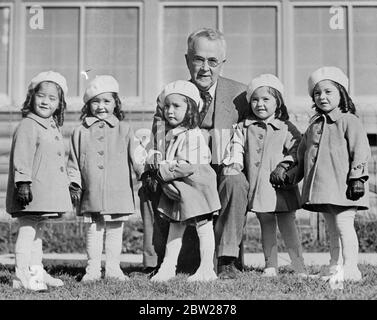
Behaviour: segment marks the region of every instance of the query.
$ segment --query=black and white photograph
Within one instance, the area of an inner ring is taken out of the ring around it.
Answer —
[[[291,0],[110,0],[106,1],[90,0],[0,0],[0,301],[117,301],[134,319],[217,317],[237,319],[249,313],[252,301],[306,301],[377,300],[377,1]]]

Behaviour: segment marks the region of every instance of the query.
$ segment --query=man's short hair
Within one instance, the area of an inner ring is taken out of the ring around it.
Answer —
[[[216,29],[208,28],[201,28],[197,30],[190,34],[187,40],[187,52],[188,54],[193,51],[195,41],[199,38],[206,38],[209,40],[216,41],[214,40],[219,40],[222,46],[223,50],[223,57],[225,60],[226,52],[226,42],[224,36],[224,34],[220,31]]]

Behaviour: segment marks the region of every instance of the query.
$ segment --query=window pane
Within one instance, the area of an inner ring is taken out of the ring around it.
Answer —
[[[1,35],[0,42],[0,96],[4,94],[7,95],[8,91],[8,67],[9,45],[9,39],[10,17],[10,8],[0,8],[0,37]],[[2,100],[0,97],[0,101]]]
[[[353,9],[354,17],[354,32],[353,36],[354,42],[354,89],[356,95],[375,95],[377,92],[377,66],[376,62],[377,44],[377,7],[369,7],[367,8],[357,7]]]
[[[68,96],[78,96],[78,61],[79,53],[78,49],[79,33],[79,8],[49,8],[43,7],[44,19],[44,24],[43,29],[32,29],[26,22],[25,74],[26,87],[33,76],[42,71],[53,70],[61,73],[67,79],[68,85]],[[26,10],[26,21],[30,19],[29,7]]]
[[[164,84],[179,79],[189,79],[189,74],[185,60],[185,56],[187,49],[187,39],[190,34],[201,27],[217,28],[217,8],[213,7],[167,7],[164,11],[163,53],[162,61],[163,71],[163,80]]]
[[[139,26],[139,9],[134,7],[129,8],[88,8],[86,11],[85,42],[85,69],[92,71],[87,73],[91,79],[94,75],[105,74],[109,74],[114,76],[119,83],[121,92],[128,96],[138,96],[139,91],[138,84],[138,62],[139,44],[138,40]]]
[[[224,30],[227,46],[227,61],[224,67],[224,75],[245,83],[249,83],[251,79],[262,73],[268,73],[277,74],[277,9],[274,7],[226,7],[224,10]]]
[[[346,21],[347,15],[346,8],[344,8],[344,29],[331,30],[330,25],[330,18],[334,15],[329,12],[330,7],[297,7],[294,11],[294,47],[295,91],[295,95],[302,96],[307,95],[307,80],[309,76],[313,71],[322,66],[336,66],[342,69],[346,74],[348,73],[347,64],[348,55],[347,50],[347,42],[346,38],[347,30],[347,25]]]

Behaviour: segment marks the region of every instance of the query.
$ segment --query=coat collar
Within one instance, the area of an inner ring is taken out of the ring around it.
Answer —
[[[48,118],[43,118],[39,116],[34,113],[30,112],[31,113],[27,114],[27,118],[33,119],[35,121],[45,128],[47,129],[47,128],[51,127],[51,124],[53,124],[56,126],[55,122],[52,117]]]
[[[84,122],[88,127],[92,126],[95,122],[100,121],[104,121],[108,123],[111,127],[115,127],[119,121],[114,115],[110,115],[110,116],[103,120],[101,120],[96,117],[91,116],[85,117]]]
[[[335,122],[341,118],[346,114],[344,113],[342,113],[340,109],[338,108],[339,107],[335,108],[331,111],[328,113],[323,113],[317,112],[312,118],[310,122],[313,122],[317,120],[322,117],[324,117],[328,118],[331,122]]]
[[[252,115],[250,116],[244,120],[244,127],[249,127],[247,126],[254,125],[260,123],[266,123]],[[267,125],[271,125],[274,129],[279,130],[282,128],[283,122],[280,120],[276,118],[274,118],[268,122],[267,121]]]
[[[188,129],[184,127],[179,127],[181,126],[174,128],[168,131],[166,135],[166,141],[168,142],[173,139],[177,137],[179,135],[187,131]]]

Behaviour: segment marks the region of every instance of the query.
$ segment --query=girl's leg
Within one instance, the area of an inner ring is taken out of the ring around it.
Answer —
[[[277,274],[278,261],[277,242],[276,234],[277,232],[276,219],[275,214],[271,213],[258,213],[256,214],[261,226],[261,231],[262,245],[265,258],[265,265],[264,276],[276,276]]]
[[[82,281],[90,281],[97,280],[101,278],[101,262],[103,247],[104,222],[99,219],[94,222],[90,224],[87,233],[87,249],[88,263],[86,269],[86,273],[82,279]]]
[[[357,235],[354,226],[354,221],[356,213],[356,208],[349,208],[348,210],[342,211],[336,214],[335,218],[337,227],[339,231],[340,238],[342,246],[342,250],[344,273],[344,279],[347,280],[359,281],[362,278],[360,270],[358,268],[358,249],[359,245]]]
[[[181,223],[170,223],[169,230],[164,259],[156,275],[151,278],[151,281],[166,281],[174,277],[175,277],[176,266],[179,254],[182,244],[182,239],[184,231],[185,231],[186,225]]]
[[[31,258],[30,263],[30,268],[32,272],[37,273],[42,273],[44,282],[49,286],[55,286],[53,287],[63,286],[64,284],[62,280],[53,277],[46,272],[43,268],[42,260],[43,256],[42,241],[43,231],[43,227],[45,222],[45,218],[39,218],[35,225],[35,237],[32,246]]]
[[[280,231],[285,244],[288,250],[292,265],[294,271],[299,274],[306,274],[305,266],[303,257],[302,253],[302,249],[300,239],[295,221],[295,211],[292,212],[280,213],[277,214],[277,220]]]
[[[215,242],[214,235],[213,224],[212,220],[202,224],[197,224],[196,229],[198,234],[200,246],[200,266],[194,274],[188,278],[188,281],[208,281],[218,279],[214,270],[214,260]]]
[[[337,227],[336,224],[336,213],[332,212],[331,207],[329,211],[330,212],[324,212],[322,213],[325,219],[329,234],[330,246],[330,256],[329,275],[335,274],[337,271],[337,267],[340,263],[341,256],[340,255],[340,249],[341,245],[339,232]]]
[[[106,259],[105,276],[110,278],[114,278],[118,280],[123,281],[127,280],[128,278],[122,271],[120,267],[120,257],[122,249],[123,221],[115,221],[113,222],[106,222],[106,234],[105,247]]]
[[[31,260],[33,248],[34,241],[36,236],[37,225],[39,221],[39,217],[33,216],[23,216],[18,219],[19,223],[19,229],[15,247],[16,273],[16,279],[13,283],[14,287],[22,287],[33,290],[38,291],[47,289],[46,285],[43,281],[43,274],[37,270],[30,270],[31,265],[32,261]]]

